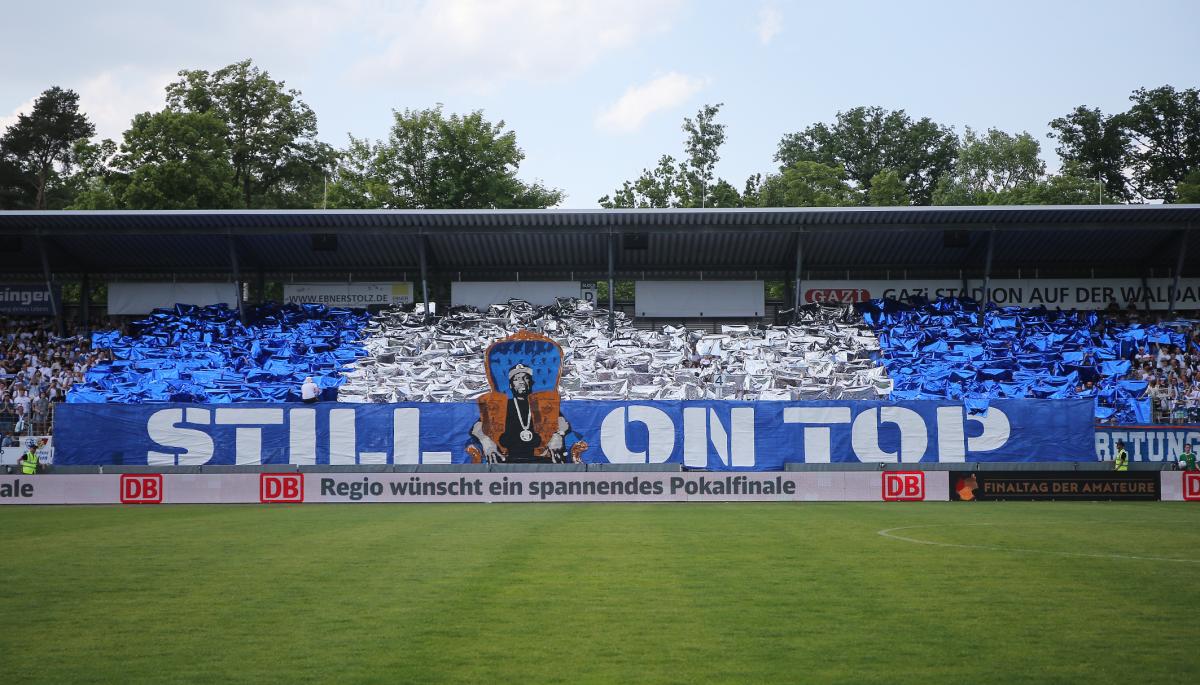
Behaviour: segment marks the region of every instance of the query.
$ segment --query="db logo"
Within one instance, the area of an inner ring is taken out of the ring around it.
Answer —
[[[865,302],[871,298],[868,289],[844,288],[828,288],[826,289],[808,289],[805,294],[805,301],[809,303],[832,302],[850,303]]]
[[[1200,472],[1185,472],[1183,475],[1183,499],[1187,501],[1200,501]]]
[[[882,497],[884,501],[923,501],[925,497],[925,475],[923,471],[892,472],[884,471],[882,475]]]
[[[304,485],[303,474],[283,474],[261,473],[260,478],[260,503],[298,503],[304,501]]]
[[[122,474],[120,478],[120,502],[124,504],[158,504],[163,502],[163,479],[161,474]]]

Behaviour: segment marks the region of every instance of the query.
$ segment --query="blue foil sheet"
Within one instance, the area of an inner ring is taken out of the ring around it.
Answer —
[[[358,342],[370,317],[366,311],[326,307],[318,304],[286,305],[265,304],[247,309],[247,322],[239,322],[237,311],[222,305],[199,307],[181,304],[169,309],[159,309],[130,326],[131,334],[123,337],[117,330],[93,333],[93,348],[111,350],[115,360],[95,366],[87,372],[84,383],[75,385],[67,394],[68,403],[114,402],[119,403],[179,402],[211,403],[300,401],[299,388],[307,375],[322,389],[322,400],[337,400],[337,388],[345,381],[340,373],[366,352]]]

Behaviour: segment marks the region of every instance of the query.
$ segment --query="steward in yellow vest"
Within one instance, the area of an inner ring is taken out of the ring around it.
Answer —
[[[1129,459],[1124,442],[1119,440],[1116,444],[1116,453],[1114,463],[1114,471],[1128,471]]]

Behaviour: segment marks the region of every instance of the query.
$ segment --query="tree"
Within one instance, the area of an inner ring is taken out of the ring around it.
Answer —
[[[1123,123],[1124,117],[1104,115],[1099,109],[1080,106],[1067,115],[1052,120],[1049,125],[1053,130],[1048,137],[1059,139],[1059,145],[1055,150],[1065,165],[1071,165],[1074,169],[1073,175],[1086,178],[1103,180],[1104,194],[1115,202],[1128,202],[1134,198],[1125,169],[1131,149],[1131,142]]]
[[[176,112],[168,109],[157,113],[138,113],[125,135],[120,154],[115,156],[80,195],[73,208],[84,209],[208,209],[239,207],[242,201],[226,147],[227,130],[224,122],[212,113]]]
[[[754,195],[757,205],[763,207],[834,207],[862,205],[860,193],[848,183],[845,170],[840,166],[834,166],[808,161],[800,161],[780,174],[772,175],[763,180]]]
[[[268,73],[253,65],[251,60],[243,60],[213,72],[195,70],[178,72],[181,79],[167,87],[167,107],[177,113],[212,114],[226,125],[225,149],[243,207],[311,207],[319,204],[325,177],[334,164],[335,154],[329,146],[317,140],[317,117],[301,99],[299,90],[285,88],[285,82],[272,80]]]
[[[965,205],[992,204],[995,197],[1003,197],[1018,187],[1034,183],[1045,175],[1045,164],[1039,157],[1040,145],[1028,132],[1012,135],[992,128],[982,137],[968,126],[959,145],[959,156],[954,172],[942,176],[934,195],[934,205]]]
[[[95,135],[95,127],[78,108],[78,93],[55,86],[45,90],[35,101],[30,114],[20,114],[16,123],[8,127],[0,143],[0,176],[7,178],[8,196],[17,196],[8,202],[22,204],[20,189],[25,188],[33,197],[24,199],[35,209],[48,209],[48,197],[56,184],[69,173],[73,164],[71,153],[75,142]]]
[[[562,191],[546,187],[539,183],[525,183],[516,177],[524,154],[517,144],[515,131],[505,131],[505,122],[489,123],[478,110],[465,115],[444,116],[441,105],[423,110],[393,111],[394,121],[387,140],[374,142],[351,137],[349,146],[342,153],[330,187],[330,206],[343,207],[503,209],[542,208],[559,204],[563,198]]]
[[[743,206],[744,202],[734,187],[726,181],[715,177],[715,166],[719,159],[719,149],[726,140],[726,124],[715,123],[723,102],[713,105],[704,105],[693,119],[685,116],[682,129],[686,134],[684,145],[685,161],[679,161],[670,155],[663,155],[654,169],[645,169],[635,181],[626,181],[611,195],[606,195],[597,201],[604,208],[662,208],[673,207],[690,208]]]
[[[843,166],[850,179],[859,189],[869,191],[874,177],[886,169],[895,170],[903,180],[907,193],[914,204],[926,205],[931,202],[933,191],[940,177],[954,168],[957,140],[951,128],[940,126],[928,118],[913,121],[903,110],[888,111],[878,107],[857,107],[845,112],[838,112],[834,124],[816,123],[801,132],[783,135],[774,158],[784,170],[801,161],[816,162],[831,166]]]
[[[872,177],[870,187],[868,191],[868,203],[872,206],[908,206],[910,202],[905,186],[898,172],[891,169],[885,169]]]
[[[1140,88],[1130,96],[1133,106],[1123,115],[1123,123],[1133,144],[1130,158],[1133,183],[1138,193],[1146,199],[1161,199],[1166,202],[1176,202],[1176,187],[1192,171],[1200,168],[1200,89],[1178,90],[1168,85],[1151,90]]]

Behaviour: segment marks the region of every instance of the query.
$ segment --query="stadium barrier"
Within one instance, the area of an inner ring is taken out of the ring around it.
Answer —
[[[947,501],[949,490],[948,472],[895,471],[887,472],[712,473],[708,472],[546,472],[434,473],[245,473],[211,474],[142,473],[8,477],[0,479],[0,504],[183,504],[272,503],[660,502]]]

